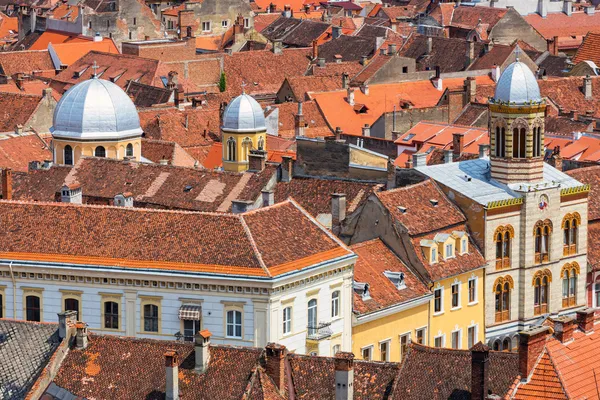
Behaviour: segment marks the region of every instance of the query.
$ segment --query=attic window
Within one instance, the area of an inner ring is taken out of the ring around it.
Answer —
[[[398,206],[397,208],[399,212],[403,214],[407,212],[407,208],[406,207]]]
[[[370,293],[369,290],[369,285],[368,283],[356,282],[356,280],[353,284],[353,289],[355,293],[361,296],[362,300],[367,300],[371,299]]]
[[[84,74],[89,67],[89,65],[84,66],[84,67],[77,71],[75,71],[75,77],[79,78],[80,77]]]
[[[401,290],[406,288],[405,279],[405,274],[402,272],[394,272],[386,270],[385,272],[384,270],[384,275],[395,285],[398,290]]]
[[[165,88],[166,87],[167,87],[168,82],[168,78],[165,76],[161,76],[160,78]]]
[[[355,104],[353,108],[356,113],[359,114],[363,114],[367,113],[368,109],[368,108],[366,105],[362,104]]]
[[[439,200],[434,199],[430,199],[430,204],[431,202],[432,206],[437,207],[439,202],[437,201]]]

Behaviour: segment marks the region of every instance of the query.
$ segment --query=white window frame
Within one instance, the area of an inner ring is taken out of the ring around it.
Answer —
[[[408,348],[408,347],[411,342],[411,332],[409,331],[410,332],[406,332],[399,335],[399,343],[400,361],[402,361],[405,355],[402,350],[402,339],[406,337],[407,341],[407,350]]]
[[[594,282],[594,288],[593,297],[594,307],[599,307],[600,305],[599,303],[598,305],[596,293],[600,293],[600,280],[598,280]],[[596,285],[598,285],[598,290],[596,290]]]
[[[204,32],[210,32],[211,30],[211,21],[202,21],[201,25],[203,33]],[[205,23],[207,27],[207,29],[205,29],[205,28]]]
[[[372,345],[365,346],[360,349],[361,358],[364,360],[364,352],[365,350],[369,350],[370,354],[369,362],[373,360],[373,353],[374,345],[370,344]]]
[[[454,349],[461,349],[462,347],[462,329],[457,329],[459,330],[453,330],[451,333],[451,348]],[[455,348],[454,345],[454,334],[458,334],[458,347]]]
[[[468,253],[468,242],[467,238],[462,238],[461,241],[461,254],[465,254]]]
[[[445,259],[452,258],[454,257],[454,244],[452,243],[446,243],[445,246]]]
[[[451,286],[451,311],[453,311],[461,309],[461,282],[453,282]],[[453,289],[456,285],[457,289],[457,306],[454,306],[453,301],[453,295],[454,297]]]
[[[474,299],[473,301],[469,301],[470,299],[468,298],[468,306],[470,306],[478,304],[478,277],[470,277],[468,281],[467,287],[468,291],[468,295],[469,297],[470,291],[470,290],[469,286],[470,282],[474,282],[474,289],[475,287],[474,295]]]
[[[334,290],[331,295],[331,307],[332,305],[331,312],[331,317],[332,319],[336,319],[341,317],[340,313],[341,303],[341,291],[339,290]],[[335,293],[337,293],[337,297],[335,298],[333,297]],[[334,311],[335,309],[336,313],[334,315]]]
[[[283,336],[290,335],[292,332],[293,327],[292,323],[293,317],[293,310],[291,305],[283,308],[282,313],[283,320],[282,327],[282,334]],[[286,310],[287,310],[289,309],[288,315],[288,319],[286,319]],[[287,331],[286,329],[286,325],[288,326]]]
[[[434,288],[434,294],[433,299],[434,307],[434,316],[440,315],[444,313],[444,288],[442,287],[437,287],[439,288]],[[435,292],[439,290],[440,292],[440,310],[438,311],[435,310]]]
[[[433,247],[431,251],[431,264],[437,263],[438,253],[437,248],[435,247]]]
[[[469,349],[478,342],[477,337],[478,339],[478,324],[472,324],[467,327],[467,344]],[[474,330],[474,336],[473,343],[469,346],[468,340],[470,339],[469,330],[472,329]]]
[[[390,358],[391,343],[391,339],[386,339],[379,342],[379,353],[380,351],[379,361],[389,362]],[[387,345],[386,358],[385,360],[381,360],[381,347],[382,345]]]
[[[227,307],[224,311],[225,338],[230,339],[239,339],[237,340],[243,339],[244,335],[244,313],[242,307]],[[240,314],[241,336],[235,336],[235,329],[237,324],[235,318],[236,312],[239,312]],[[228,335],[228,326],[230,325],[227,318],[229,312],[233,312],[233,327],[234,331],[232,336]]]
[[[228,28],[229,26],[229,20],[222,20],[221,23],[222,28]]]
[[[332,351],[332,356],[335,356],[336,353],[341,351],[341,345],[339,344],[335,344],[334,346],[333,344]]]
[[[439,348],[444,348],[445,346],[445,334],[440,334],[442,335],[435,336],[434,339],[434,347],[438,348],[435,346],[435,340],[439,338],[441,342],[441,346]]]
[[[426,326],[419,328],[415,329],[415,338],[416,340],[418,336],[418,332],[422,331],[423,333],[423,341],[422,345],[427,345],[427,326]]]

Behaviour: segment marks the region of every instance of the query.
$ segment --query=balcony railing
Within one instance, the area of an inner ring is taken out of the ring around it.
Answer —
[[[332,336],[331,326],[331,322],[319,322],[316,326],[308,325],[307,330],[307,338],[310,340],[317,340],[315,341],[322,340],[328,338]]]

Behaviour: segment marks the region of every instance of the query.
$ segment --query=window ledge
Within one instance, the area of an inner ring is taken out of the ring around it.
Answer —
[[[243,337],[235,337],[225,336],[224,339],[231,340],[236,340],[243,341]]]
[[[438,312],[434,312],[433,316],[439,316],[444,314],[444,311],[440,311]]]
[[[449,310],[451,311],[457,311],[463,308],[461,307],[463,306],[457,306],[459,307],[454,307]]]
[[[477,299],[477,301],[471,302],[468,303],[467,306],[474,306],[480,303],[479,302]]]
[[[151,335],[160,336],[164,336],[166,335],[159,332],[152,332],[140,331],[142,332],[138,332],[138,334],[145,335]]]
[[[331,322],[334,322],[342,319],[342,317],[340,316],[335,316],[337,317],[332,317]]]

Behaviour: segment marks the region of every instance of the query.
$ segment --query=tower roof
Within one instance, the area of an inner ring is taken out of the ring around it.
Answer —
[[[542,98],[540,94],[539,86],[533,73],[527,65],[517,60],[509,65],[501,75],[496,87],[494,98],[494,102],[501,102],[513,104],[523,104],[531,102],[541,102]]]
[[[142,135],[142,131],[137,111],[135,105],[125,92],[118,86],[110,81],[99,79],[95,77],[75,85],[66,92],[58,103],[54,113],[53,124],[51,131],[54,137],[72,139],[101,140],[112,140]]]
[[[247,94],[243,93],[232,101],[225,110],[223,116],[223,124],[222,129],[227,131],[240,132],[252,132],[265,131],[266,127],[264,113],[259,103],[254,98]]]

